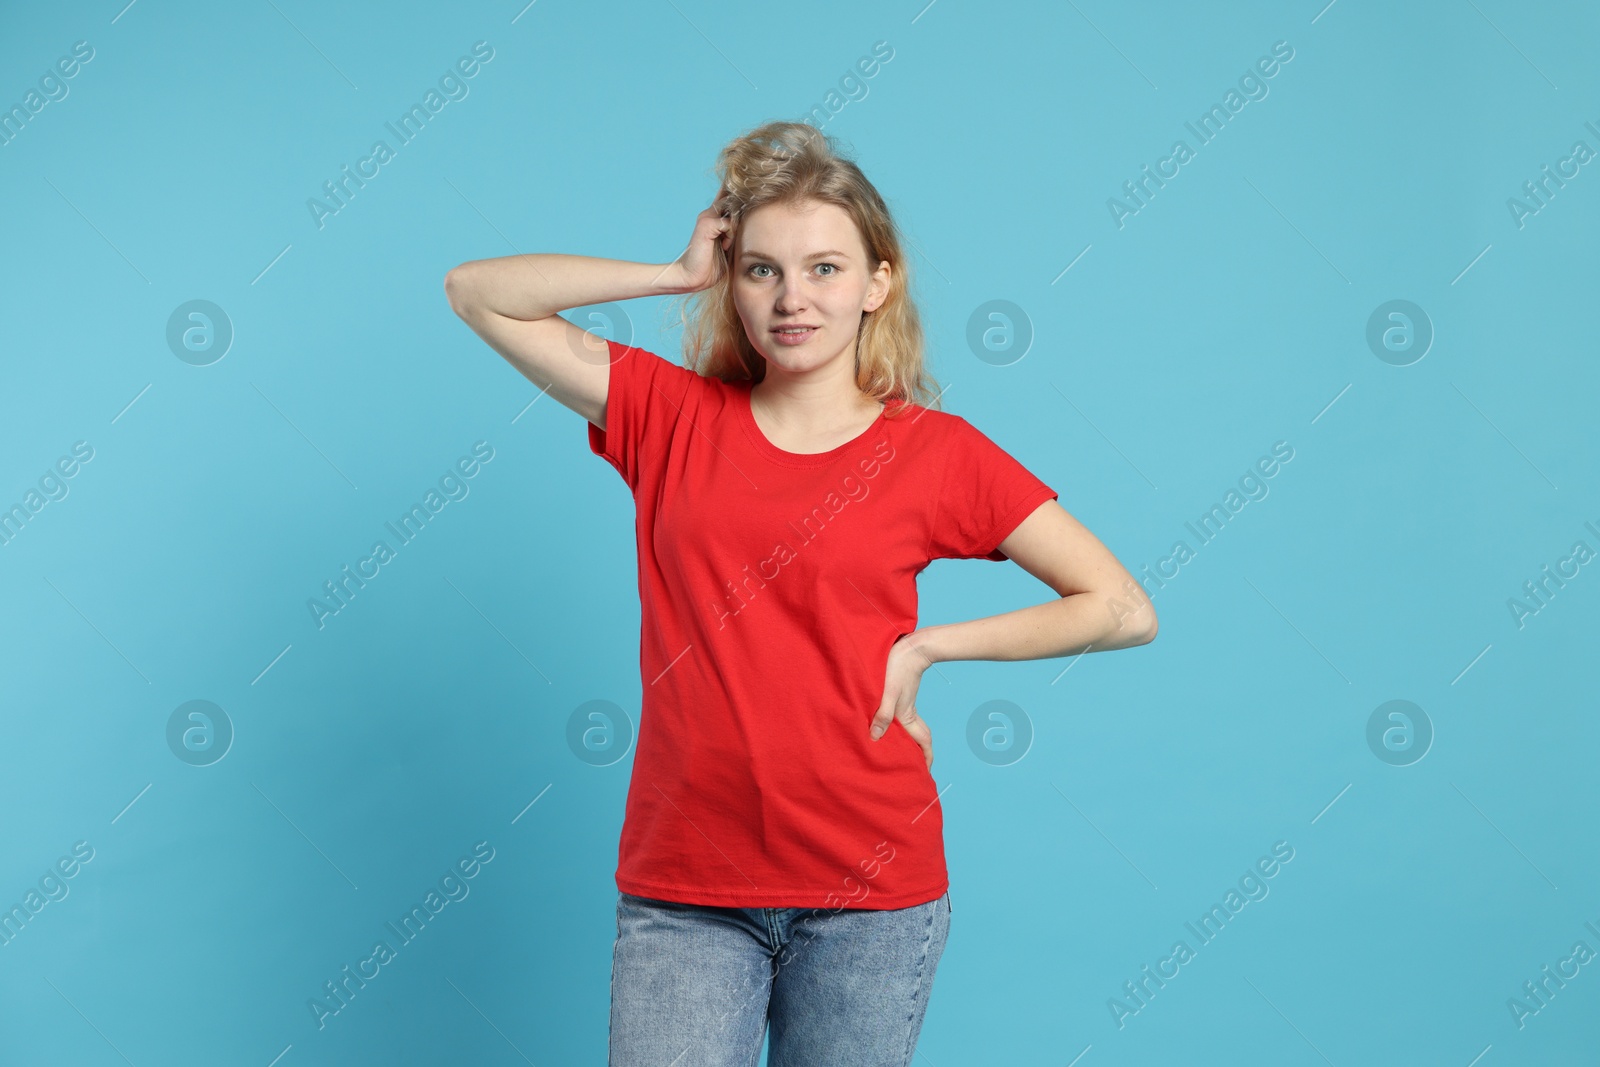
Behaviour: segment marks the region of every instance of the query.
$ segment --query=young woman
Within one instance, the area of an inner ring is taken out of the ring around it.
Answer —
[[[770,1067],[903,1067],[911,1061],[951,917],[930,731],[914,707],[922,673],[940,660],[1028,660],[1141,645],[1157,633],[1149,599],[1111,553],[1056,502],[1056,492],[964,420],[936,409],[899,234],[879,193],[827,137],[806,124],[777,122],[738,137],[719,154],[720,195],[697,219],[687,250],[665,266],[548,253],[464,262],[444,282],[454,312],[530,381],[588,420],[589,447],[617,470],[635,496],[644,699],[619,851],[610,1041],[612,1067],[755,1065],[770,1026]],[[1057,598],[990,618],[919,628],[915,576],[934,558],[1012,559],[1053,589]],[[559,311],[663,293],[685,295],[685,367],[608,340],[603,351]]]

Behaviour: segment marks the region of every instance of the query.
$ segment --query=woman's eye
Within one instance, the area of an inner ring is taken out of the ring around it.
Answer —
[[[754,264],[747,270],[752,277],[764,278],[774,276],[770,273],[758,273],[762,272],[771,272],[772,268],[765,264]],[[829,263],[817,264],[817,270],[826,272],[821,276],[830,277],[835,275],[840,271],[836,264]]]

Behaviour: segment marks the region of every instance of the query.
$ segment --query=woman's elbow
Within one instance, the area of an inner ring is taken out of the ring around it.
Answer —
[[[470,306],[472,295],[472,287],[468,262],[460,264],[448,271],[444,277],[443,286],[448,301],[452,309],[458,316],[465,317]]]

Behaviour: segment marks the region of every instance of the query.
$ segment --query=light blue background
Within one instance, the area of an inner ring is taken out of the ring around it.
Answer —
[[[955,915],[916,1063],[1587,1065],[1600,1055],[1600,964],[1590,963],[1519,1030],[1506,1002],[1600,925],[1594,648],[1600,577],[1589,564],[1520,629],[1506,603],[1581,540],[1600,550],[1594,321],[1600,164],[1589,164],[1519,229],[1506,202],[1581,139],[1600,150],[1599,16],[1591,5],[1471,0],[1388,4],[824,4],[774,9],[692,0],[631,4],[210,4],[7,5],[0,17],[0,105],[11,106],[80,39],[96,54],[1,152],[0,504],[9,508],[80,439],[95,455],[0,553],[4,677],[0,905],[9,908],[78,840],[95,855],[0,953],[0,1062],[96,1064],[603,1063],[617,844],[631,755],[606,768],[580,762],[564,741],[568,714],[589,699],[640,706],[632,504],[617,474],[587,450],[583,421],[536,391],[449,312],[441,279],[457,263],[521,250],[669,261],[715,192],[710,167],[721,144],[759,121],[803,117],[879,39],[895,54],[823,128],[851,146],[906,230],[944,407],[964,416],[1036,471],[1134,573],[1188,540],[1197,554],[1155,597],[1161,631],[1153,645],[1074,660],[945,663],[925,676],[919,707],[935,730]],[[417,539],[320,631],[305,605],[481,439],[495,455]],[[320,1030],[307,1005],[479,840],[496,850],[458,900]],[[1121,1029],[1107,1005],[1279,840],[1296,850],[1268,887]],[[323,228],[305,206],[479,40],[495,58]],[[1120,230],[1106,204],[1280,40],[1295,57]],[[1050,597],[1011,564],[940,561],[922,576],[923,624],[991,615]],[[965,745],[967,716],[995,698],[1022,706],[1037,735],[1020,762],[992,767]],[[167,747],[168,717],[193,698],[223,707],[237,733],[225,759],[190,767]],[[1393,767],[1367,747],[1367,718],[1391,698],[1419,704],[1437,733],[1424,759]],[[1421,361],[1391,366],[1366,345],[1367,317],[1392,298],[1420,304],[1436,333]],[[216,302],[237,331],[224,359],[194,367],[167,347],[167,319],[194,298]],[[1023,307],[1035,335],[1026,357],[999,367],[967,347],[968,316],[994,298]],[[1210,545],[1185,530],[1281,440],[1295,454]],[[638,343],[676,359],[679,338],[646,300],[627,305]]]

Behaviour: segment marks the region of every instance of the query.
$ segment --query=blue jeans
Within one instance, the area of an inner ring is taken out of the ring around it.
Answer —
[[[756,1067],[769,1024],[772,1033],[767,1067],[905,1067],[910,1064],[949,929],[951,911],[948,893],[931,902],[902,909],[744,908],[683,904],[619,893],[611,985],[610,1067]]]

